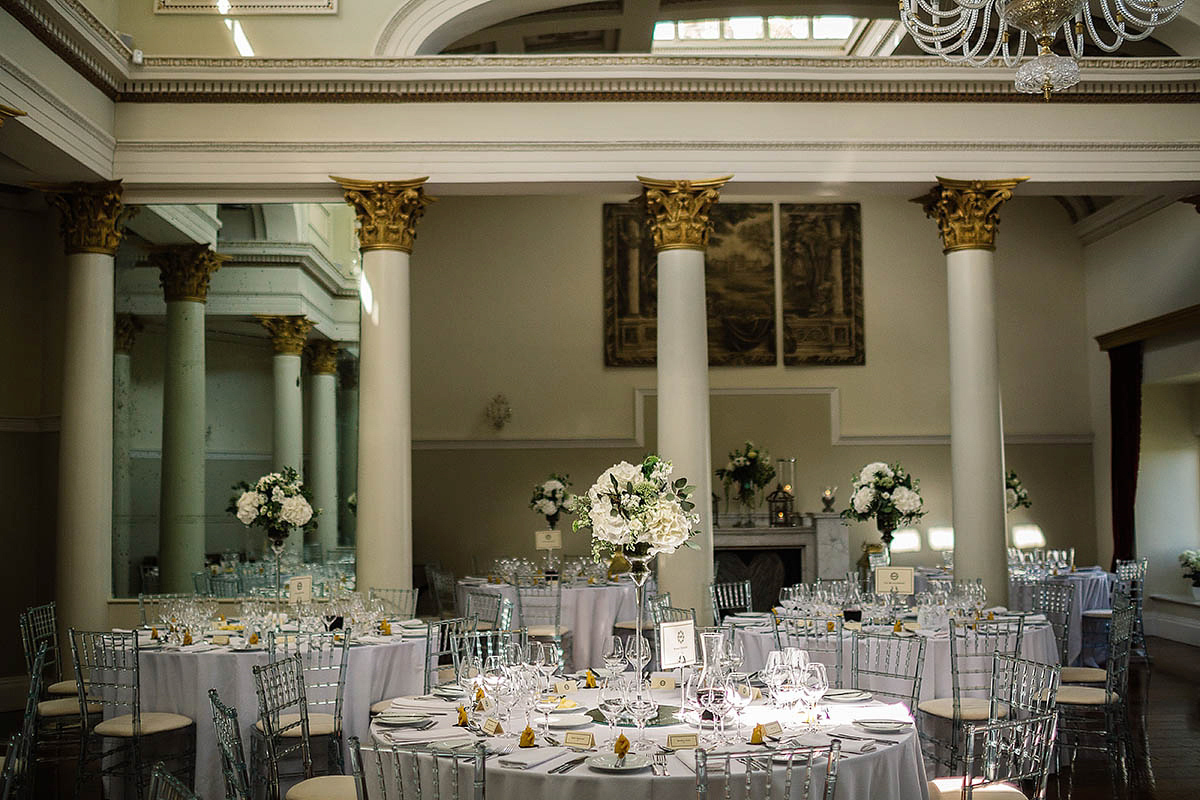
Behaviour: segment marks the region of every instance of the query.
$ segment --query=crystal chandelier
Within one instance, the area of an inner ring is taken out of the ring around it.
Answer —
[[[1015,87],[1020,92],[1043,95],[1048,101],[1051,93],[1069,88],[1080,82],[1078,60],[1083,54],[1085,33],[1095,46],[1105,52],[1115,52],[1124,42],[1146,39],[1156,27],[1175,19],[1185,0],[899,0],[901,20],[919,47],[950,62],[983,66],[999,56],[1006,66],[1014,66],[1023,58],[1027,37],[1037,43],[1038,55],[1016,69]],[[1050,49],[1061,28],[1071,57],[1057,56]],[[1020,33],[1014,48],[1010,28]],[[1104,23],[1097,31],[1096,16],[1103,17]]]

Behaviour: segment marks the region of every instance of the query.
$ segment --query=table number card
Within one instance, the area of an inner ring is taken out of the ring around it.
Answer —
[[[498,720],[494,718],[488,718],[484,723],[482,727],[483,732],[490,736],[495,735],[500,728],[500,724]]]
[[[894,592],[901,595],[910,595],[914,593],[914,567],[907,567],[882,566],[875,569],[875,592],[879,594],[888,594]]]
[[[696,665],[695,625],[693,620],[684,620],[676,622],[664,622],[659,624],[659,640],[661,645],[660,664],[665,669],[671,669],[686,666]]]
[[[676,684],[675,678],[672,673],[660,672],[651,673],[649,681],[651,689],[676,689]]]
[[[678,734],[668,734],[666,746],[672,750],[691,749],[695,749],[699,747],[699,735],[696,733],[680,733]]]
[[[764,736],[773,736],[777,737],[782,735],[783,729],[781,723],[777,721],[773,721],[763,724],[763,732]]]
[[[311,575],[299,576],[292,577],[287,580],[287,589],[289,602],[293,604],[306,604],[312,602],[312,595],[313,579]]]
[[[559,681],[553,684],[553,692],[557,694],[566,694],[574,692],[578,690],[578,685],[577,681],[571,680]]]
[[[566,732],[564,738],[564,744],[569,747],[584,748],[591,748],[595,746],[594,733],[574,731],[572,732]]]
[[[561,531],[553,530],[534,531],[535,541],[535,549],[540,550],[556,550],[562,548]]]

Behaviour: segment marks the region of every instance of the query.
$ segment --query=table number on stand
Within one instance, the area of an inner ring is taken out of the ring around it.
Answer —
[[[910,595],[914,593],[914,567],[879,566],[875,570],[875,593],[880,594],[889,594],[893,592],[902,595]]]
[[[566,694],[574,692],[578,690],[578,685],[577,681],[571,680],[562,681],[554,682],[552,691],[556,694]]]
[[[591,732],[570,731],[565,733],[564,738],[564,743],[567,747],[584,748],[591,748],[595,746],[594,736]]]
[[[659,624],[660,664],[663,669],[672,669],[696,665],[695,625],[693,619],[673,622],[663,622]]]
[[[651,689],[676,689],[676,682],[674,674],[669,672],[651,672],[649,681]]]
[[[561,531],[555,530],[534,531],[535,541],[535,549],[540,550],[554,550],[561,549],[562,545],[561,540]]]
[[[310,575],[305,576],[295,576],[288,579],[286,583],[288,595],[289,603],[294,604],[306,604],[312,602],[313,577]]]

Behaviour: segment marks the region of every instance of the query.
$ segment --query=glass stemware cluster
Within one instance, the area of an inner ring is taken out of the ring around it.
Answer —
[[[488,717],[494,717],[500,724],[504,738],[519,737],[521,727],[532,727],[535,712],[541,714],[543,733],[548,733],[550,726],[550,713],[557,708],[560,698],[553,691],[553,680],[560,658],[559,646],[552,642],[507,642],[499,653],[485,655],[472,648],[468,640],[464,639],[459,658],[459,687],[472,726],[477,727]],[[476,705],[476,691],[482,688],[485,699],[481,708]],[[523,725],[519,727],[513,723],[518,718],[523,719]]]
[[[796,648],[786,648],[781,651],[773,651],[768,654],[767,662],[760,674],[769,691],[770,700],[773,706],[783,711],[791,711],[803,727],[810,728],[816,723],[816,710],[818,702],[829,688],[829,683],[825,665],[809,659],[806,651]]]

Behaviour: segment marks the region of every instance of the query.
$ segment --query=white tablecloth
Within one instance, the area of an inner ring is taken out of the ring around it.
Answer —
[[[927,636],[919,700],[952,696],[952,680],[950,664],[950,644],[947,633],[934,636]],[[1021,651],[1022,657],[1043,663],[1056,664],[1058,660],[1056,641],[1050,625],[1034,625],[1024,629]],[[750,671],[759,670],[765,665],[767,654],[775,648],[773,631],[741,628],[737,630],[737,635],[743,645],[745,654],[745,668]],[[851,636],[847,631],[843,640],[843,682],[848,685],[850,681],[851,657]]]
[[[626,774],[598,773],[582,765],[563,775],[549,775],[548,770],[568,759],[569,753],[529,769],[521,770],[498,766],[496,756],[488,759],[486,783],[489,800],[688,800],[695,798],[695,776],[685,763],[694,764],[694,753],[681,751],[668,759],[669,777],[655,777],[648,769]],[[871,752],[845,757],[840,763],[835,799],[843,800],[928,800],[926,776],[914,727],[895,744],[882,746]],[[864,704],[856,706],[832,706],[831,713],[842,715],[841,724],[852,718],[890,716],[898,711],[896,707],[881,704]],[[746,732],[754,720],[778,719],[778,714],[757,702],[748,709]],[[668,734],[693,730],[682,725],[647,729],[647,739],[664,743]],[[659,702],[679,705],[679,691],[657,691],[653,694]],[[594,706],[595,690],[581,690],[576,698],[581,705]],[[607,735],[605,726],[596,724],[587,728],[601,740]],[[781,796],[783,767],[776,767],[780,782],[773,796]],[[429,732],[435,733],[451,723],[444,722]],[[622,729],[631,738],[637,738],[634,730]],[[372,732],[378,736],[382,729],[373,726]]]
[[[1068,626],[1068,658],[1071,665],[1080,663],[1082,643],[1083,612],[1093,609],[1110,607],[1110,594],[1115,575],[1098,568],[1084,568],[1075,572],[1045,578],[1047,582],[1069,583],[1075,586],[1074,600]],[[1031,586],[1025,585],[1020,588],[1020,596],[1010,598],[1008,607],[1022,610],[1030,610],[1032,602]]]
[[[602,652],[606,638],[612,634],[613,625],[620,620],[633,619],[636,615],[636,593],[632,582],[623,582],[619,585],[564,587],[562,593],[561,626],[571,629],[573,639],[572,658],[573,670],[603,667]],[[514,625],[522,625],[516,617],[516,588],[507,584],[470,584],[460,581],[458,585],[458,608],[466,609],[466,589],[500,594],[509,599],[514,605]]]
[[[268,663],[266,651],[234,652],[225,647],[206,652],[189,652],[157,650],[142,651],[140,661],[141,708],[145,711],[166,711],[185,715],[196,721],[196,767],[195,790],[205,800],[224,798],[224,786],[208,694],[209,688],[216,688],[223,703],[238,710],[246,759],[250,759],[251,729],[257,718],[257,701],[251,667]],[[344,739],[354,736],[365,737],[369,732],[369,705],[384,698],[423,692],[422,664],[424,659],[425,639],[401,639],[396,636],[396,642],[376,645],[355,645],[349,650],[343,704]]]

